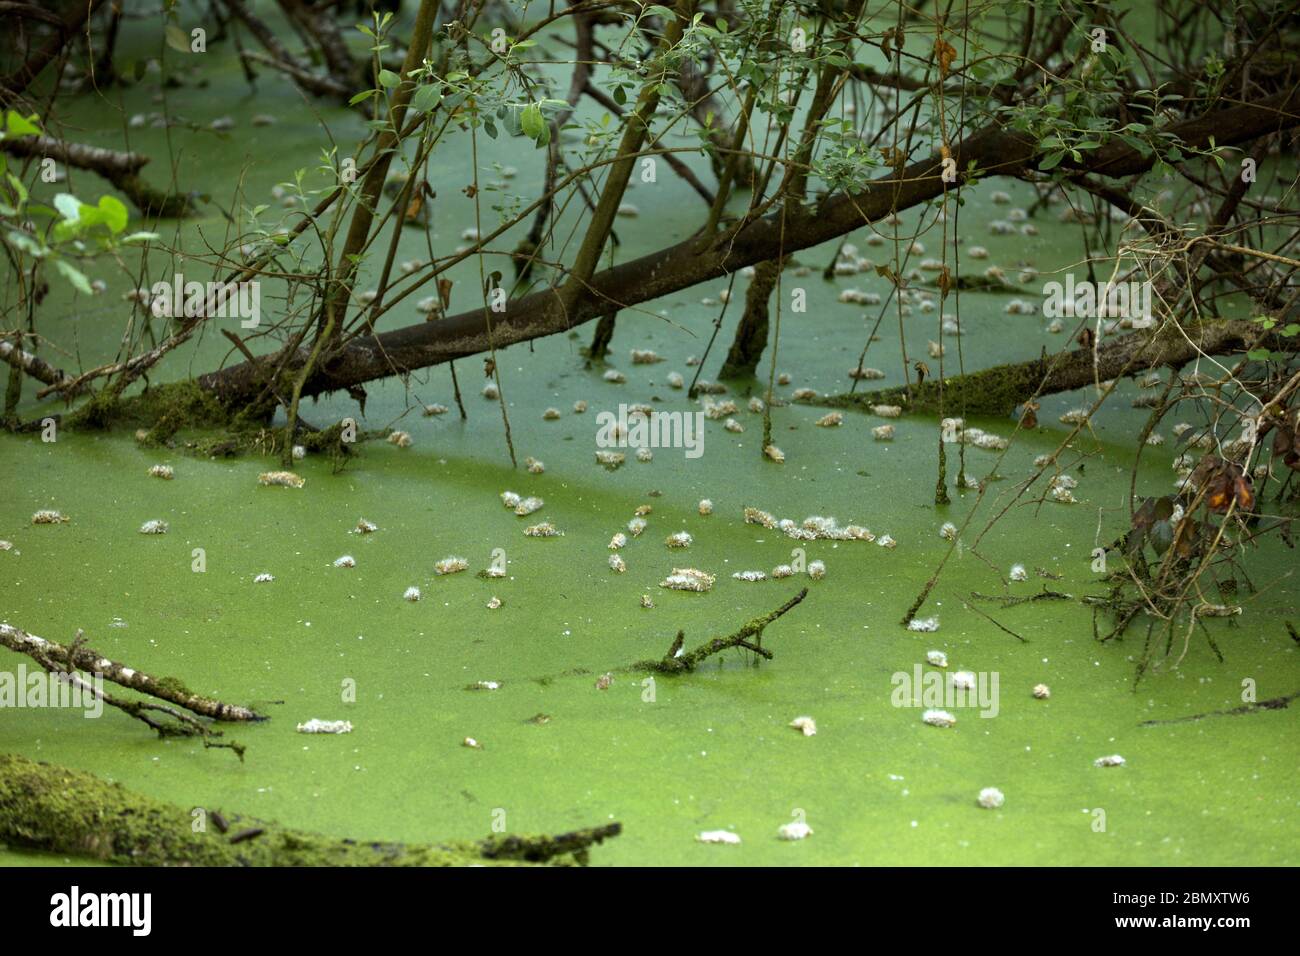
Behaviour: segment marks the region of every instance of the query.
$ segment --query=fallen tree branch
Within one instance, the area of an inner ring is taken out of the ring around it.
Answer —
[[[16,652],[27,655],[53,672],[73,675],[79,671],[92,674],[144,695],[165,701],[195,715],[217,721],[234,722],[260,721],[267,718],[246,707],[228,704],[195,693],[177,679],[168,677],[158,678],[109,659],[81,643],[81,630],[74,642],[67,646],[36,636],[6,623],[0,623],[0,644]],[[120,707],[123,702],[114,702],[105,695],[105,701]]]
[[[375,335],[360,336],[322,357],[302,386],[304,398],[345,389],[376,379],[399,375],[570,329],[591,320],[690,287],[771,258],[813,246],[965,185],[973,167],[982,179],[991,175],[1032,176],[1044,154],[1041,145],[1027,134],[991,126],[952,146],[951,155],[960,171],[956,183],[944,182],[942,158],[937,154],[875,180],[859,193],[831,196],[783,224],[778,214],[755,220],[713,236],[694,236],[676,245],[593,274],[581,287],[565,286],[573,299],[557,309],[557,290],[545,290],[511,301],[506,312],[492,317],[490,333],[481,307],[434,323],[424,322]],[[1170,125],[1166,131],[1189,147],[1204,148],[1215,135],[1217,147],[1233,145],[1300,124],[1300,90],[1299,86],[1277,96]],[[200,376],[199,383],[228,405],[249,401],[261,391],[259,367],[244,363]],[[1127,176],[1149,170],[1157,156],[1120,144],[1089,152],[1080,168],[1109,176]],[[301,347],[274,358],[292,372],[305,366],[309,351]],[[419,283],[388,302],[388,310],[423,286]]]
[[[805,587],[796,595],[774,610],[748,621],[737,631],[726,637],[716,637],[688,652],[683,650],[685,636],[683,631],[679,631],[668,651],[660,661],[645,660],[632,665],[631,670],[651,671],[666,674],[677,674],[691,671],[708,657],[733,647],[740,647],[751,651],[766,659],[772,659],[773,654],[761,646],[762,633],[765,628],[803,601],[809,591]]]
[[[0,755],[0,843],[134,866],[454,866],[545,863],[559,866],[585,862],[589,847],[621,832],[620,824],[614,823],[555,836],[493,836],[480,841],[450,841],[434,844],[407,844],[345,839],[289,829],[273,824],[232,815],[229,824],[220,813],[193,810],[130,791],[117,783],[109,783],[89,773],[38,762],[15,754]],[[199,818],[214,825],[194,828]],[[241,824],[233,834],[231,823]]]
[[[1300,690],[1291,694],[1279,697],[1242,705],[1234,708],[1191,715],[1169,719],[1160,719],[1144,721],[1138,725],[1143,727],[1166,725],[1198,721],[1209,717],[1242,715],[1267,710],[1275,710],[1286,709],[1290,703],[1300,697]]]

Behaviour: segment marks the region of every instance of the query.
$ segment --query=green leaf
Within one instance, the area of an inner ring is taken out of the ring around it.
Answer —
[[[37,123],[38,117],[36,113],[26,117],[11,109],[6,112],[5,132],[10,135],[18,136],[29,135],[39,135],[41,131]]]
[[[62,274],[79,293],[92,296],[93,292],[89,281],[83,273],[64,259],[55,259],[54,264],[58,272]]]
[[[436,108],[441,101],[442,97],[441,89],[437,86],[431,84],[418,87],[410,102],[410,108],[419,112],[429,112]]]
[[[396,87],[400,82],[400,77],[394,72],[390,70],[384,69],[379,71],[378,76],[378,80],[381,86],[390,89]]]
[[[1272,357],[1273,353],[1269,350],[1264,348],[1258,348],[1247,351],[1247,359],[1254,361],[1269,361]]]
[[[534,103],[524,108],[520,117],[520,123],[523,134],[541,145],[541,138],[547,127],[540,106]]]
[[[135,232],[124,237],[121,241],[125,243],[150,242],[160,239],[159,233],[149,232]]]
[[[177,25],[169,23],[165,28],[165,40],[167,45],[173,49],[185,53],[191,53],[191,48],[190,37]]]
[[[129,213],[125,205],[113,196],[105,195],[99,199],[98,208],[103,215],[103,221],[108,227],[112,233],[116,234],[125,229],[129,219]]]
[[[68,222],[76,223],[80,218],[80,212],[82,205],[76,197],[66,193],[58,193],[53,200],[55,207]]]
[[[373,94],[377,92],[375,89],[369,89],[356,94],[349,99],[349,106],[353,106],[372,96]]]

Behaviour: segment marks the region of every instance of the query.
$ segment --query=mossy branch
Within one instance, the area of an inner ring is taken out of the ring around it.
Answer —
[[[650,671],[666,674],[677,674],[691,671],[710,656],[734,647],[741,647],[769,660],[773,658],[772,652],[760,646],[764,629],[803,601],[809,591],[804,587],[799,593],[774,610],[749,620],[737,631],[727,637],[716,637],[689,651],[683,651],[685,636],[684,631],[679,631],[665,656],[660,660],[644,660],[632,665],[631,670]]]
[[[37,762],[18,755],[0,755],[0,841],[9,845],[138,866],[444,866],[533,864],[570,865],[584,862],[589,846],[621,832],[618,822],[555,836],[495,836],[479,841],[451,841],[434,844],[405,844],[343,839],[284,828],[271,823],[191,809],[160,801],[84,772]]]

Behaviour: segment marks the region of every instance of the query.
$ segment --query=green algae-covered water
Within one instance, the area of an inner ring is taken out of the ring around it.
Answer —
[[[878,419],[850,411],[839,429],[813,426],[824,410],[793,404],[772,413],[783,466],[761,458],[761,416],[745,410],[746,385],[732,385],[742,434],[709,420],[700,458],[670,448],[611,472],[594,463],[598,412],[645,401],[666,412],[698,410],[666,378],[706,350],[722,281],[622,313],[609,360],[628,380],[612,385],[580,355],[592,327],[498,353],[516,452],[545,462],[544,475],[511,469],[498,405],[482,398],[479,360],[458,363],[469,419],[459,421],[446,367],[370,387],[364,415],[344,396],[304,405],[303,417],[318,426],[356,415],[364,427],[408,430],[411,448],[369,442],[341,473],[320,457],[297,463],[304,489],[259,487],[268,459],[205,460],[137,446],[129,433],[0,436],[0,539],[0,618],[56,641],[83,629],[91,646],[142,671],[180,677],[199,692],[264,709],[271,721],[225,731],[248,748],[245,762],[187,740],[159,740],[125,714],[19,709],[0,711],[0,749],[85,770],[179,805],[215,807],[340,836],[415,841],[566,829],[620,820],[624,833],[592,853],[600,864],[1297,864],[1297,711],[1293,708],[1145,727],[1144,723],[1239,707],[1247,680],[1261,700],[1300,690],[1300,649],[1285,632],[1297,602],[1294,553],[1270,538],[1246,558],[1257,588],[1239,619],[1209,622],[1225,660],[1196,635],[1179,667],[1166,660],[1133,689],[1144,626],[1107,645],[1094,641],[1092,613],[1076,601],[980,606],[1024,642],[964,606],[974,592],[1028,596],[1045,586],[1078,597],[1102,592],[1090,555],[1124,530],[1135,435],[1145,418],[1126,383],[1063,457],[1078,480],[1077,504],[1015,504],[979,546],[951,559],[921,616],[938,616],[936,633],[909,632],[898,622],[947,549],[939,526],[964,521],[978,494],[953,488],[956,446],[949,446],[950,507],[933,505],[937,418],[903,417],[890,444],[870,439]],[[172,128],[177,181],[228,206],[239,179],[251,204],[316,160],[327,139],[293,90],[268,76],[252,96],[232,63],[215,57],[198,71],[210,85],[168,91],[170,109],[202,125],[223,114],[239,118],[233,135]],[[783,313],[777,365],[795,388],[844,391],[877,311],[836,301],[842,288],[886,291],[875,275],[822,281],[830,246],[798,253],[813,275],[782,279],[807,289],[807,314]],[[93,300],[53,291],[39,322],[65,368],[91,367],[114,356],[135,279],[105,260],[88,272],[111,289]],[[997,187],[1027,207],[1028,188],[989,183],[967,194],[961,232],[1007,269],[1067,270],[1084,256],[1077,229],[1041,213],[1037,239],[987,235]],[[959,708],[955,728],[925,726],[919,707],[894,706],[895,674],[912,674],[930,650],[946,651],[951,668],[998,676],[997,716]],[[1062,347],[1041,316],[1005,315],[1006,296],[966,293],[960,303],[968,370]],[[690,646],[776,607],[806,585],[809,598],[765,632],[770,663],[730,651],[688,676],[646,678],[619,668],[664,654],[679,628]],[[641,216],[619,222],[620,260],[686,237],[704,204],[668,173],[629,194]],[[1044,399],[1039,430],[1018,435],[967,536],[1008,504],[1016,483],[1069,432],[1057,417],[1092,394]],[[445,253],[473,221],[467,138],[441,146],[429,173],[437,191],[434,243]],[[895,538],[894,550],[859,541],[799,541],[742,521],[747,505],[784,517],[831,516]],[[87,142],[121,143],[102,115],[159,109],[147,87],[73,101],[68,120]],[[527,196],[541,189],[541,154],[512,141],[479,141],[482,177],[502,163],[520,167],[511,189]],[[228,345],[215,331],[163,363],[154,382],[205,371],[224,360]],[[826,577],[741,583],[731,573],[789,562],[794,546],[826,564]],[[1137,493],[1169,491],[1173,440],[1143,450]],[[226,234],[227,223],[213,204],[166,238],[188,248]],[[896,318],[891,311],[865,362],[902,381]],[[622,550],[627,573],[609,570],[607,542],[646,503],[648,529]],[[684,564],[718,575],[709,594],[665,591],[658,582]],[[745,280],[740,278],[703,376],[713,378],[734,330]],[[904,319],[911,358],[939,337],[937,312]],[[161,157],[149,171],[164,181],[165,132],[133,129],[131,147]],[[352,721],[350,736],[297,735],[294,725],[314,717]],[[361,122],[337,108],[314,106],[343,143],[360,134]],[[546,507],[526,520],[501,507],[501,491],[542,496]],[[777,827],[802,818],[815,833],[800,843],[778,841]],[[967,471],[986,477],[998,454],[967,448]],[[740,846],[702,845],[694,836],[722,828],[740,834]],[[1006,793],[1000,811],[980,809],[975,797],[986,786]],[[455,554],[470,571],[436,577],[434,562]],[[551,520],[564,536],[528,539],[524,526]],[[69,523],[33,527],[32,512],[59,508]],[[425,256],[423,236],[409,229],[400,256]],[[694,536],[688,551],[669,551],[663,539],[681,529]],[[8,849],[0,862],[35,865],[52,859]],[[508,577],[479,579],[501,548]],[[632,348],[658,351],[662,364],[631,365]],[[472,261],[454,273],[464,290],[478,283]],[[253,111],[277,115],[275,128],[250,129]],[[1013,563],[1029,568],[1029,581],[1002,585]],[[787,725],[807,714],[818,731],[808,738]],[[72,184],[85,197],[103,188],[83,173]],[[146,476],[156,462],[175,467],[170,483]],[[419,320],[412,305],[386,318],[393,326]],[[150,518],[169,522],[164,536],[137,533]],[[1010,436],[1011,419],[971,423]],[[1094,759],[1118,752],[1126,765],[1099,769]],[[453,411],[424,418],[419,405],[436,401]],[[30,400],[24,418],[60,408]],[[0,650],[0,667],[14,670],[23,659]],[[920,237],[939,256],[936,230]],[[362,517],[380,530],[351,533]]]

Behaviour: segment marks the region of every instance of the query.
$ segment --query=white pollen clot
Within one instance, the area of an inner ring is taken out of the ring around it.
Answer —
[[[698,504],[698,513],[702,516],[708,516],[713,514],[713,502],[709,499],[701,499]]]
[[[297,732],[309,734],[340,734],[351,733],[353,729],[352,722],[345,720],[330,721],[313,718],[297,725]]]
[[[1126,762],[1124,757],[1118,754],[1114,754],[1097,758],[1094,762],[1094,766],[1101,767],[1110,767],[1123,766]]]
[[[901,406],[893,405],[872,405],[871,408],[872,413],[880,417],[891,418],[898,418],[902,415],[902,410]]]
[[[389,434],[387,438],[388,442],[400,448],[406,448],[411,446],[412,442],[411,436],[407,432],[398,430]]]
[[[631,349],[630,353],[630,357],[632,364],[652,364],[664,361],[664,359],[652,350]]]
[[[253,583],[257,584],[266,583],[270,583],[275,580],[273,575],[269,573],[264,572],[256,575],[253,580]]]
[[[927,652],[926,657],[927,663],[933,666],[941,668],[947,668],[948,664],[948,658],[945,652],[938,650],[932,650]]]
[[[956,539],[958,528],[951,522],[945,522],[941,527],[939,533],[941,538],[951,541]]]
[[[785,841],[795,841],[804,839],[811,835],[814,831],[806,822],[796,821],[782,825],[778,829],[778,838]]]
[[[500,391],[496,384],[492,382],[488,382],[484,386],[481,393],[484,398],[490,400],[497,400],[500,396]]]
[[[699,842],[707,844],[721,844],[736,845],[741,843],[741,839],[739,835],[733,832],[725,830],[715,830],[713,831],[704,831],[698,834],[695,839]]]
[[[350,568],[355,567],[356,562],[353,556],[345,554],[334,560],[333,565],[334,567],[345,568]]]
[[[732,574],[733,579],[746,582],[756,582],[765,580],[767,576],[764,572],[756,570],[747,570],[743,571],[737,571]]]
[[[468,563],[465,558],[457,556],[449,556],[435,563],[435,574],[440,575],[448,575],[465,571],[468,567]]]
[[[159,519],[152,519],[142,524],[138,533],[150,535],[159,535],[167,533],[169,527],[166,521]]]
[[[907,629],[910,631],[928,633],[937,631],[939,627],[939,621],[937,617],[931,617],[927,618],[915,618],[908,622]]]
[[[825,428],[830,427],[837,427],[843,424],[843,413],[836,411],[828,413],[814,422],[816,426]]]
[[[1046,699],[1050,698],[1050,689],[1047,684],[1039,683],[1032,688],[1032,696],[1037,699]]]
[[[157,464],[148,469],[148,475],[165,480],[172,480],[174,477],[174,471],[171,466],[163,464]]]
[[[258,481],[262,486],[276,486],[296,488],[303,488],[306,480],[294,473],[286,471],[273,471],[259,474]]]
[[[504,605],[502,601],[498,596],[493,596],[484,606],[488,609],[495,610],[500,608]]]
[[[773,444],[768,444],[763,450],[765,455],[771,460],[776,463],[785,463],[785,455],[782,450]]]
[[[562,536],[564,533],[557,529],[555,525],[550,522],[541,522],[541,523],[527,527],[524,531],[525,536],[542,538]]]
[[[653,461],[653,452],[651,449],[642,447],[638,449],[636,453],[636,460],[641,463],[649,463]]]
[[[815,560],[810,562],[807,568],[808,577],[814,580],[822,580],[826,575],[826,565],[820,560]]]
[[[610,569],[620,574],[626,572],[627,568],[626,564],[622,557],[618,553],[609,554],[608,562]]]
[[[418,602],[421,598],[421,592],[419,588],[415,586],[411,586],[406,589],[403,595],[404,600],[411,602]]]
[[[815,719],[810,716],[798,716],[789,723],[790,727],[799,731],[806,737],[816,736],[817,730]]]
[[[604,381],[615,384],[621,384],[626,382],[626,378],[623,373],[615,369],[609,369],[602,376]]]
[[[815,389],[803,387],[794,390],[791,394],[791,399],[796,402],[809,401],[817,398],[818,394]]]
[[[661,582],[660,587],[669,589],[702,593],[710,590],[715,582],[715,576],[699,569],[691,568],[674,568],[671,574]]]
[[[683,376],[679,373],[674,371],[669,373],[667,376],[667,384],[674,389],[679,389],[683,388],[685,384]]]
[[[726,431],[733,433],[743,433],[745,429],[743,424],[742,424],[733,418],[727,418],[723,425]]]
[[[573,405],[573,412],[576,414],[584,414],[588,409],[588,403],[584,400],[576,400]]]
[[[888,534],[880,535],[876,540],[876,542],[880,547],[888,549],[894,549],[898,543]]]
[[[954,726],[957,721],[954,715],[947,711],[936,709],[930,709],[923,712],[922,717],[923,722],[932,726],[948,728]]]
[[[306,455],[306,450],[304,446],[300,445],[294,445],[291,450],[291,455],[294,461],[299,461],[305,459]]]
[[[375,533],[378,529],[377,525],[364,518],[360,518],[354,528],[352,533],[363,534]]]
[[[560,419],[561,414],[558,408],[550,407],[545,409],[542,415],[543,420],[551,421]]]
[[[747,406],[750,412],[757,414],[763,413],[766,407],[764,401],[760,398],[752,395],[748,401]]]
[[[635,517],[629,520],[627,527],[628,531],[635,537],[639,536],[646,528],[647,523],[642,517]]]
[[[511,491],[507,490],[500,493],[500,499],[505,507],[512,510],[518,507],[522,500],[521,496]]]
[[[693,543],[693,537],[687,532],[683,531],[679,531],[668,536],[665,542],[666,546],[671,549],[682,549],[687,548]]]
[[[954,688],[965,690],[974,690],[976,686],[976,677],[974,673],[967,671],[958,671],[952,674],[952,683]]]
[[[1020,564],[1016,564],[1011,567],[1009,574],[1010,581],[1022,582],[1028,580],[1028,575],[1024,566]]]
[[[515,506],[514,510],[516,515],[522,517],[530,515],[540,510],[544,507],[544,500],[535,496],[530,496],[519,501]]]
[[[980,791],[977,799],[979,806],[988,809],[999,809],[1004,805],[1005,799],[1004,794],[998,789],[994,787],[987,787]]]
[[[545,466],[543,462],[530,456],[525,459],[525,467],[529,474],[538,475],[545,473]]]
[[[892,441],[895,436],[895,429],[893,425],[888,424],[879,426],[872,427],[872,434],[875,441]]]
[[[594,453],[597,463],[612,471],[620,467],[625,462],[626,458],[625,453],[606,450],[600,450]]]
[[[616,551],[627,545],[627,536],[621,532],[617,532],[611,539],[608,546],[609,550]]]
[[[787,564],[783,564],[775,567],[772,572],[771,577],[775,579],[781,579],[791,577],[795,573],[792,566]]]

